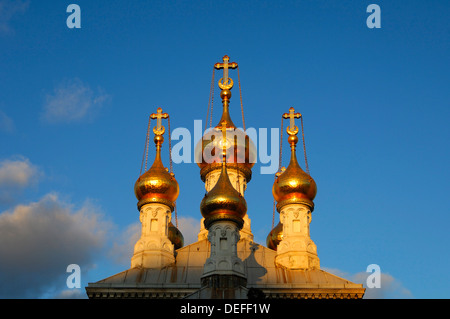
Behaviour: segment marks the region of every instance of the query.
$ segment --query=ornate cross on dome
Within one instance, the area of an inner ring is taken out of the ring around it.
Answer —
[[[295,126],[295,118],[299,118],[301,117],[301,113],[295,113],[294,114],[295,110],[292,106],[289,110],[289,113],[285,113],[281,116],[286,119],[289,118],[290,120],[290,124],[288,128],[287,129],[287,133],[290,135],[296,135],[298,132],[298,127]]]
[[[157,126],[153,129],[154,133],[159,135],[163,134],[165,130],[164,126],[162,126],[162,121],[163,117],[164,119],[168,118],[169,115],[167,113],[163,113],[162,110],[163,109],[159,107],[156,114],[154,113],[153,113],[150,115],[151,119],[157,119]]]
[[[217,63],[213,66],[217,69],[223,69],[223,78],[220,79],[218,84],[221,89],[223,90],[227,89],[231,89],[233,86],[233,81],[232,79],[228,77],[228,69],[233,69],[237,68],[238,64],[235,62],[229,63],[229,59],[230,59],[226,54],[223,58],[223,63]]]

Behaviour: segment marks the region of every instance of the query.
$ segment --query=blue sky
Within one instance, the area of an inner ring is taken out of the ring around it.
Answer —
[[[389,298],[449,298],[449,181],[450,30],[448,1],[191,1],[0,1],[0,282],[0,297],[52,298],[84,296],[84,289],[69,291],[66,286],[66,265],[73,263],[81,265],[83,286],[128,268],[139,221],[133,187],[139,174],[149,114],[161,107],[170,114],[172,128],[183,127],[193,131],[195,120],[206,120],[212,68],[226,54],[239,63],[246,127],[275,128],[280,127],[280,116],[292,106],[303,114],[309,169],[318,186],[311,226],[311,237],[316,244],[322,267],[353,280],[361,279],[369,264],[379,264],[385,280],[382,290],[373,292],[374,296]],[[179,184],[178,219],[187,239],[195,237],[200,219],[199,207],[204,191],[197,164],[174,164],[174,171]],[[256,242],[263,244],[272,224],[272,175],[259,174],[261,163],[257,163],[245,194]],[[366,7],[373,2],[381,7],[381,29],[368,29]],[[73,2],[81,7],[81,29],[68,29],[66,8]],[[236,125],[242,125],[238,89],[235,85],[231,102],[231,115]],[[216,85],[213,122],[219,121],[221,105]],[[167,136],[163,161],[168,165]],[[289,153],[283,152],[283,165],[287,165]],[[237,82],[237,72],[231,71],[230,76]]]

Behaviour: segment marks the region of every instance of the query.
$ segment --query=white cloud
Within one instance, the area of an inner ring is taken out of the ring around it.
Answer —
[[[42,176],[43,175],[37,166],[33,164],[26,158],[22,156],[18,156],[12,159],[5,159],[0,162],[0,203],[7,203],[12,202],[17,195],[19,193],[25,188],[32,185],[35,185]]]
[[[321,267],[322,269],[335,275],[346,279],[351,281],[355,283],[362,283],[366,289],[364,299],[406,299],[413,298],[412,293],[408,289],[404,287],[402,283],[391,275],[382,271],[380,275],[380,283],[381,283],[379,288],[368,288],[366,283],[367,281],[367,277],[372,274],[369,272],[360,272],[352,275],[342,271],[338,269],[328,268]]]
[[[39,169],[26,158],[21,156],[13,160],[7,159],[0,161],[0,187],[25,187],[34,182],[33,179],[38,177],[39,173]]]
[[[6,133],[11,133],[15,131],[15,126],[13,121],[7,114],[0,110],[0,131]]]
[[[130,225],[120,234],[116,236],[114,236],[115,240],[111,249],[109,253],[110,258],[115,262],[124,266],[129,267],[134,250],[134,246],[140,237],[141,233],[141,224],[138,220],[137,222]]]
[[[87,295],[85,293],[83,288],[83,292],[81,289],[67,289],[61,291],[55,295],[50,297],[53,299],[87,299]]]
[[[14,209],[0,213],[0,283],[0,298],[37,298],[47,291],[58,287],[64,287],[68,275],[66,271],[68,264],[78,264],[83,272],[93,267],[94,260],[105,243],[107,230],[111,227],[109,223],[104,221],[99,209],[89,202],[84,203],[80,208],[76,209],[69,203],[62,201],[56,194],[48,194],[38,201],[25,205],[18,205]]]
[[[381,277],[380,281],[381,283],[379,288],[367,288],[366,283],[367,277],[371,274],[367,272],[361,272],[352,276],[352,279],[356,282],[360,282],[364,283],[366,290],[364,297],[366,299],[406,299],[413,298],[411,291],[404,287],[402,283],[391,275],[390,274],[381,272]]]
[[[80,80],[76,78],[74,79],[65,81],[61,85],[54,89],[53,94],[47,94],[43,109],[42,120],[48,123],[69,123],[92,119],[101,108],[109,96],[100,89],[95,92],[87,85]]]
[[[26,1],[14,0],[16,1],[0,0],[0,34],[7,35],[14,34],[14,30],[11,25],[11,22],[17,14],[22,14],[28,9],[30,1]]]

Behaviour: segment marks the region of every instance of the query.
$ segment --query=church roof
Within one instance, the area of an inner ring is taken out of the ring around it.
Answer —
[[[203,161],[199,164],[207,192],[201,203],[200,210],[204,218],[197,242],[181,248],[181,235],[178,246],[172,246],[166,230],[171,217],[170,212],[175,210],[175,222],[177,218],[175,201],[179,190],[171,168],[170,173],[162,165],[160,153],[164,130],[160,119],[167,118],[170,138],[170,117],[160,109],[149,117],[157,119],[157,125],[154,129],[157,152],[152,168],[137,181],[135,189],[142,226],[141,237],[136,245],[130,269],[94,283],[89,283],[86,289],[89,298],[209,298],[250,298],[256,295],[272,298],[362,298],[365,290],[361,284],[356,284],[320,269],[320,264],[315,245],[309,235],[309,223],[317,189],[308,169],[303,129],[303,119],[301,113],[296,113],[293,107],[281,117],[290,120],[290,126],[286,129],[291,147],[291,162],[286,170],[281,169],[273,186],[273,194],[283,227],[282,233],[278,231],[280,245],[268,248],[253,242],[243,191],[251,176],[253,148],[249,136],[238,143],[238,133],[227,137],[227,131],[235,131],[236,127],[231,120],[229,106],[233,81],[228,75],[229,69],[237,69],[240,91],[239,69],[236,62],[229,63],[229,56],[223,56],[223,63],[216,63],[213,69],[223,69],[223,76],[218,83],[223,106],[221,121],[211,132],[216,133],[221,129],[221,135],[213,138],[206,133],[198,145],[202,155],[213,155],[213,161]],[[295,124],[295,118],[300,118],[306,173],[301,169],[296,158],[296,147],[299,129]],[[236,168],[237,183],[232,184],[227,168]],[[155,205],[166,205],[168,215],[159,214]],[[214,70],[208,112],[212,111]],[[221,170],[219,178],[209,187],[215,177],[211,172]],[[149,135],[148,130],[144,158],[146,163]],[[242,100],[240,95],[243,127],[245,131]],[[233,154],[234,162],[227,159]],[[244,185],[241,191],[240,176]],[[280,166],[282,151],[280,143]]]
[[[274,298],[292,297],[313,298],[361,298],[364,293],[363,284],[357,284],[320,269],[295,270],[276,267],[274,260],[277,252],[244,238],[238,242],[238,256],[243,260],[247,277],[247,288],[259,288],[264,291],[266,296]],[[209,255],[209,241],[204,239],[179,249],[176,252],[176,264],[159,269],[143,268],[131,268],[107,278],[94,283],[90,283],[86,289],[90,298],[113,297],[121,298],[126,297],[183,298],[193,294],[201,288],[201,278],[205,262]]]

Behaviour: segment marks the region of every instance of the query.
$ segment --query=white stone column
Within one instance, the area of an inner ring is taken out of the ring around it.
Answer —
[[[208,239],[211,245],[210,257],[205,262],[203,277],[214,275],[235,275],[245,277],[244,268],[244,264],[237,254],[237,244],[240,238],[240,233],[236,224],[229,221],[217,221],[209,228]]]
[[[156,203],[152,203],[141,206],[140,215],[140,219],[142,226],[141,238],[136,242],[134,249],[134,253],[131,259],[131,267],[156,268],[160,268],[175,263],[174,251],[174,247],[168,237],[168,226],[171,220],[171,211],[169,207],[163,204]]]
[[[299,204],[290,204],[282,207],[280,213],[280,221],[283,226],[283,237],[278,246],[275,261],[278,266],[290,269],[320,269],[320,262],[317,253],[317,249],[315,243],[311,240],[309,231],[311,219],[311,213],[310,209],[307,205]]]

